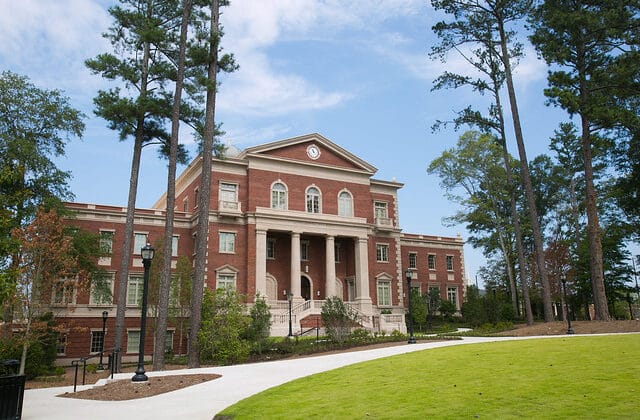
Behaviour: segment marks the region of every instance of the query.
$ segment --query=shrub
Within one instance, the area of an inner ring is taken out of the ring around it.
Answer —
[[[203,300],[201,329],[199,336],[202,360],[206,362],[214,362],[222,364],[230,364],[243,362],[248,359],[250,348],[249,343],[241,338],[247,326],[248,321],[244,313],[244,307],[235,291],[224,289],[217,289],[216,291],[206,290]]]
[[[271,322],[271,315],[269,307],[264,298],[258,295],[253,306],[250,311],[250,319],[248,327],[245,334],[248,340],[252,342],[254,348],[257,353],[261,354],[265,346],[268,336],[269,338]]]
[[[356,320],[358,315],[351,308],[347,307],[341,299],[337,297],[330,297],[323,302],[322,311],[322,318],[326,331],[327,335],[331,341],[341,344],[345,342],[349,336],[352,328],[357,325]]]

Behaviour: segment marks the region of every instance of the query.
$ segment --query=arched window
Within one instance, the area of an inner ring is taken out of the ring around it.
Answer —
[[[308,187],[306,194],[306,211],[309,213],[320,213],[321,206],[320,197],[320,192],[318,188],[314,187]]]
[[[338,216],[353,217],[353,200],[351,194],[347,191],[341,191],[338,196]]]
[[[271,209],[278,209],[287,210],[287,190],[285,185],[281,182],[277,182],[272,185],[271,190]]]

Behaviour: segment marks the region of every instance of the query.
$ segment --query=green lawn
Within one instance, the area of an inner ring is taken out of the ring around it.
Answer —
[[[628,335],[555,338],[455,346],[412,353],[359,364],[300,379],[266,391],[233,405],[219,414],[236,418],[337,419],[390,418],[479,418],[492,419],[515,418],[606,418],[621,419],[640,418],[640,334]]]

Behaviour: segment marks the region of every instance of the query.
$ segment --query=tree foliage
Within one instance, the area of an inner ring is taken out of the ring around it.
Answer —
[[[223,364],[231,364],[243,362],[248,358],[250,347],[249,343],[241,338],[248,325],[248,318],[244,315],[245,307],[240,301],[239,297],[234,291],[227,289],[218,289],[214,291],[207,289],[204,293],[204,298],[202,304],[202,324],[198,334],[200,344],[202,361]]]
[[[355,311],[349,307],[338,297],[329,297],[323,303],[321,312],[322,320],[326,330],[326,333],[330,340],[337,343],[344,343],[350,336],[352,328],[357,326],[357,315]]]

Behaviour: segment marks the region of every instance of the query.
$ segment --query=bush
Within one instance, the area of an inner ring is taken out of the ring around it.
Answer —
[[[252,343],[256,353],[261,354],[263,350],[270,333],[271,319],[271,315],[269,307],[264,298],[258,295],[253,306],[250,311],[250,318],[249,325],[245,334],[248,340]]]
[[[336,297],[330,297],[323,302],[322,311],[322,318],[326,331],[327,335],[331,341],[341,344],[345,342],[350,335],[350,331],[356,324],[357,315],[353,310],[346,306],[340,298]]]
[[[205,290],[202,308],[202,320],[199,338],[201,349],[201,361],[223,364],[241,363],[247,360],[250,352],[250,344],[241,338],[248,324],[247,318],[244,314],[244,306],[240,301],[239,296],[234,291],[226,289],[218,289],[214,291]]]

